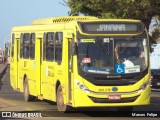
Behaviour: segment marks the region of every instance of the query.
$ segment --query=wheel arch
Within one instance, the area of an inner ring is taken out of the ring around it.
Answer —
[[[24,73],[23,80],[23,84],[25,82],[25,78],[28,76],[25,74]]]
[[[61,85],[60,80],[57,80],[55,90],[55,95],[58,95],[57,94],[57,90],[59,85]],[[57,96],[55,96],[55,97],[56,97]]]
[[[23,87],[22,88],[24,93],[24,83],[25,85],[27,75],[25,73],[23,76]]]

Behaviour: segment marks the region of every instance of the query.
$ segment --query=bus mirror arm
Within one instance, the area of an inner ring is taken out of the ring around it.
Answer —
[[[71,48],[72,49],[71,54],[74,55],[72,56],[77,55],[78,51],[77,43],[75,42],[73,42]]]

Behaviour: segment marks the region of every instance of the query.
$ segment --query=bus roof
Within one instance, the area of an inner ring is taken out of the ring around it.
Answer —
[[[83,20],[90,20],[99,19],[97,17],[87,16],[63,16],[65,17],[60,17],[46,18],[39,19],[32,21],[32,25],[43,25],[44,23],[44,25],[48,24],[59,23],[64,23],[72,21]]]
[[[65,16],[63,17],[59,17],[45,18],[34,20],[32,21],[32,25],[44,25],[58,23],[65,23],[73,21],[83,21],[87,22],[94,21],[113,21],[128,22],[141,22],[141,20],[126,19],[100,19],[96,17],[90,16]]]
[[[132,22],[141,22],[141,20],[125,19],[101,19],[96,17],[90,16],[63,16],[65,17],[61,16],[63,17],[58,17],[44,18],[33,20],[31,25],[23,26],[16,26],[12,28],[12,31],[16,32],[23,31],[36,31],[42,29],[42,26],[40,25],[43,25],[43,30],[48,30],[52,29],[50,30],[56,29],[61,30],[65,28],[65,24],[68,23],[69,23],[68,26],[70,27],[74,27],[69,24],[75,23],[76,25],[76,22],[105,22],[103,21],[110,22],[129,22],[127,23]],[[53,26],[50,25],[54,25],[54,29]]]

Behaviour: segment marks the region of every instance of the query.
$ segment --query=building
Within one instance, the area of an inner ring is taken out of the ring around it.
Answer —
[[[0,63],[4,63],[5,57],[5,49],[0,48]]]

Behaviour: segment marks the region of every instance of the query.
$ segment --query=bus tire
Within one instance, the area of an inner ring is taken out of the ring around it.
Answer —
[[[27,102],[32,101],[36,98],[35,97],[29,94],[29,90],[28,79],[29,78],[25,77],[24,84],[24,100]]]
[[[59,85],[57,89],[56,99],[57,107],[58,111],[64,112],[68,112],[71,111],[71,107],[65,104],[64,105],[64,101],[62,89],[61,85]]]

